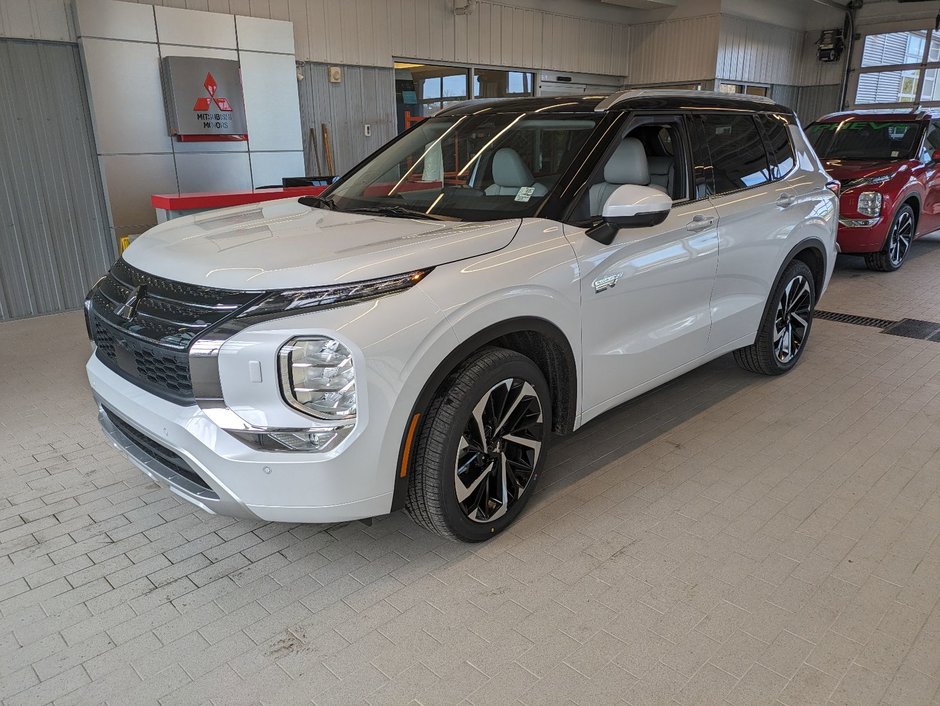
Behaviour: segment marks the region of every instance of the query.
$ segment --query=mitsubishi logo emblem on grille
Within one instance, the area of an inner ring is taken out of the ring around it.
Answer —
[[[143,297],[144,291],[143,284],[131,289],[125,302],[114,310],[116,314],[128,322],[135,316],[140,299]]]

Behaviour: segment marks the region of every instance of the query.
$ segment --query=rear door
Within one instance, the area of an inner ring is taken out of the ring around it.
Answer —
[[[802,220],[800,215],[810,204],[801,204],[800,195],[812,187],[812,182],[801,178],[796,166],[790,133],[790,119],[785,115],[712,112],[691,117],[702,140],[707,147],[711,160],[710,200],[719,214],[719,262],[711,304],[712,325],[707,346],[709,352],[736,342],[745,345],[752,342],[783,257],[782,251],[795,224]]]

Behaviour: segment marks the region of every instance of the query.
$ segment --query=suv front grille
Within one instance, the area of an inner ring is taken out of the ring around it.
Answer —
[[[97,356],[109,367],[149,392],[179,404],[193,403],[193,390],[189,367],[188,351],[195,339],[251,303],[259,296],[260,292],[242,292],[197,286],[165,279],[143,272],[119,260],[104,279],[93,289],[86,304],[89,333],[97,347]]]

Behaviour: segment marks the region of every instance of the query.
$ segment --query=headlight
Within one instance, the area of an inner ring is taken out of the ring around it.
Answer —
[[[279,350],[279,361],[280,383],[285,400],[295,408],[311,416],[328,419],[348,419],[356,416],[357,406],[356,381],[352,355],[348,348],[337,340],[323,336],[293,338]]]
[[[238,318],[278,316],[294,312],[298,313],[315,308],[328,308],[372,299],[406,290],[418,283],[434,269],[428,268],[389,277],[342,285],[318,287],[274,292],[240,314]]]
[[[872,216],[876,216],[880,215],[882,204],[882,195],[878,192],[867,191],[859,194],[857,207],[859,212],[865,215]]]
[[[889,174],[879,176],[862,178],[849,182],[843,187],[843,191],[854,188],[867,185],[876,185],[884,183],[890,180],[895,175]]]

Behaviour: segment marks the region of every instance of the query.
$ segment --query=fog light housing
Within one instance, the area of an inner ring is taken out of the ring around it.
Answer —
[[[880,215],[882,206],[882,195],[878,192],[867,191],[859,194],[857,208],[859,212],[865,215],[874,217]]]
[[[351,351],[339,341],[325,336],[293,338],[278,351],[280,384],[284,398],[291,406],[307,415],[323,419],[344,420],[355,418],[357,411],[357,395],[355,371]]]
[[[333,450],[349,435],[353,428],[352,423],[343,426],[311,428],[283,429],[272,429],[226,430],[231,434],[244,443],[255,449],[263,451],[286,452],[325,452]]]

